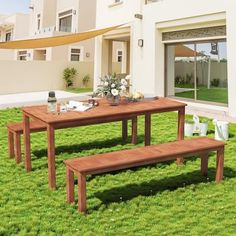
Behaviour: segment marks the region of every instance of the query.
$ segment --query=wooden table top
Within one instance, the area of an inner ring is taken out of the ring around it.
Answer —
[[[84,112],[73,111],[69,111],[64,113],[57,114],[47,113],[47,106],[31,106],[22,108],[23,113],[33,118],[35,118],[49,124],[76,121],[89,121],[89,119],[100,119],[109,117],[112,118],[129,116],[143,115],[149,112],[152,113],[165,112],[170,111],[177,110],[186,106],[186,104],[172,100],[168,98],[158,98],[158,99],[139,101],[141,102],[122,102],[117,106],[113,106],[109,105],[107,101],[103,99],[99,101],[99,106],[91,109]]]

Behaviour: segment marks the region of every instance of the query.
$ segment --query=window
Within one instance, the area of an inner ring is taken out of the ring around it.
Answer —
[[[122,62],[123,55],[123,51],[119,50],[117,52],[117,62]]]
[[[185,43],[167,44],[166,49],[166,66],[167,70],[166,75],[166,82],[167,96],[174,96],[179,98],[190,99],[196,101],[200,101],[221,104],[228,104],[228,90],[227,67],[227,42],[223,39],[221,40],[211,40],[202,42],[198,41],[190,43]]]
[[[27,51],[25,50],[23,51],[18,51],[17,60],[24,61],[26,61],[27,55]]]
[[[7,41],[11,41],[11,36],[12,36],[11,32],[7,32],[5,38],[6,43]]]
[[[70,61],[81,61],[82,59],[82,52],[81,48],[71,48],[70,51]]]
[[[59,31],[64,32],[72,32],[72,10],[69,10],[58,14],[59,20]]]
[[[40,30],[41,26],[41,15],[39,13],[37,16],[37,30]]]

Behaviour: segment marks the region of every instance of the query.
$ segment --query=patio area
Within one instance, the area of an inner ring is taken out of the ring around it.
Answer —
[[[34,105],[43,105],[47,104],[48,95],[48,91],[42,91],[40,92],[20,93],[15,94],[1,95],[0,96],[0,109],[12,108],[19,107]],[[55,91],[58,101],[67,100],[74,100],[72,99],[81,100],[88,99],[88,95],[92,93],[91,92],[77,93],[58,90]]]
[[[115,234],[119,235],[128,234],[135,235],[137,231],[141,234],[194,235],[217,235],[219,231],[224,235],[229,234],[233,235],[236,229],[235,222],[236,211],[234,206],[236,193],[236,164],[234,157],[236,153],[236,125],[230,125],[230,138],[226,146],[225,157],[224,181],[217,186],[214,181],[215,171],[215,154],[209,158],[209,173],[208,178],[199,175],[199,168],[200,160],[195,158],[189,159],[186,165],[176,166],[176,162],[171,162],[110,173],[87,178],[88,215],[78,214],[76,205],[68,205],[65,200],[65,168],[63,160],[100,153],[135,148],[128,138],[127,143],[123,143],[120,131],[120,122],[60,130],[56,131],[56,144],[57,192],[48,190],[47,167],[47,156],[46,133],[31,134],[32,161],[33,165],[32,172],[25,174],[24,164],[16,165],[14,161],[8,159],[6,123],[22,121],[22,114],[20,109],[9,109],[0,111],[0,131],[2,135],[0,145],[2,156],[0,160],[1,169],[0,190],[0,206],[1,222],[0,233],[4,235],[20,234],[24,235],[29,233],[33,235],[38,234],[57,235],[72,234],[89,235]],[[173,113],[154,115],[152,121],[152,143],[164,143],[176,140],[177,114]],[[144,146],[144,120],[142,116],[138,121],[138,146]],[[209,137],[214,137],[214,127],[210,121]]]

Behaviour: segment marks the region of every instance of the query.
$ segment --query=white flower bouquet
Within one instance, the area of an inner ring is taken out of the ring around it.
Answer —
[[[101,82],[97,89],[96,94],[99,96],[104,96],[108,98],[108,99],[112,99],[113,101],[118,100],[120,100],[120,96],[123,95],[125,95],[129,86],[128,81],[128,76],[125,78],[120,79],[115,76],[117,75],[107,75],[100,79]]]

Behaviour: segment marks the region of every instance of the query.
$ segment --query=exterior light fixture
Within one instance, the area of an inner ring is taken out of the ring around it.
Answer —
[[[73,14],[76,15],[76,10],[73,10]]]
[[[88,51],[86,54],[87,59],[89,56],[90,58],[90,53]]]
[[[32,4],[31,6],[30,4],[29,9],[34,10],[34,6]]]
[[[143,15],[141,14],[135,14],[134,17],[141,20],[143,19]]]
[[[138,39],[138,45],[139,47],[143,47],[144,43],[144,40],[142,39]]]

